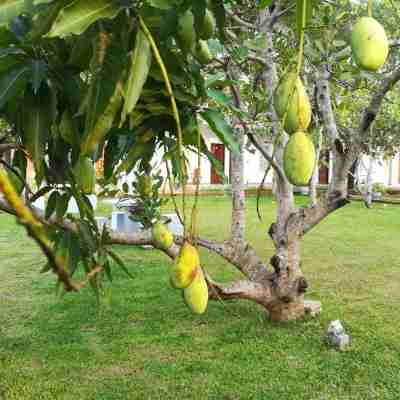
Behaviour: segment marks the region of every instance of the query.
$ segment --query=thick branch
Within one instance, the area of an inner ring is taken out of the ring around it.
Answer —
[[[301,224],[297,230],[299,235],[300,236],[304,235],[330,214],[339,209],[345,206],[351,202],[342,196],[342,193],[337,192],[336,195],[333,193],[329,196],[315,205],[310,207],[300,209],[297,216]]]
[[[240,270],[245,275],[250,279],[256,279],[267,274],[267,267],[257,255],[254,249],[248,244],[240,249],[229,242],[220,243],[202,238],[196,239],[198,245],[220,256]],[[109,232],[110,238],[109,244],[129,245],[131,246],[150,245],[154,245],[151,230],[144,230],[132,233]],[[38,220],[44,224],[49,225],[55,225],[62,229],[68,230],[77,233],[77,228],[75,224],[66,220],[60,220],[54,217],[46,219],[43,211],[37,208],[31,207],[33,213]],[[172,259],[176,258],[183,240],[182,236],[175,236],[174,240],[175,244],[168,249],[163,251]],[[10,208],[5,200],[0,198],[0,210],[15,216],[14,210]]]
[[[379,90],[375,94],[372,98],[369,105],[364,113],[361,121],[359,130],[361,135],[369,129],[379,112],[385,96],[398,82],[400,79],[400,68],[397,68],[388,78],[383,81]]]
[[[227,300],[244,299],[253,301],[266,307],[270,305],[274,298],[270,290],[266,289],[266,287],[258,283],[252,282],[248,280],[242,280],[231,283],[227,285],[223,285],[212,281],[208,276],[206,276],[209,289],[209,300]]]
[[[279,168],[274,168],[277,186],[276,197],[278,204],[278,209],[277,222],[274,226],[276,235],[272,235],[276,248],[281,237],[285,234],[284,229],[287,219],[293,210],[294,202],[292,186],[288,181],[282,171],[281,165],[283,165],[283,150],[287,140],[287,136],[284,132],[281,136],[281,130],[278,117],[277,116],[271,99],[267,99],[272,117],[272,132],[275,139],[276,146],[274,150],[274,154],[272,158]],[[260,13],[260,28],[265,35],[266,45],[262,55],[266,62],[267,67],[264,69],[263,79],[266,92],[272,95],[278,82],[278,77],[276,64],[273,55],[274,54],[273,41],[271,29],[273,17],[267,8]],[[281,139],[278,144],[277,138]]]
[[[319,111],[321,119],[323,123],[325,131],[330,142],[333,143],[337,139],[338,135],[338,131],[336,121],[334,115],[331,101],[331,97],[329,83],[329,73],[326,65],[322,65],[317,72],[316,76],[317,98],[318,111]]]

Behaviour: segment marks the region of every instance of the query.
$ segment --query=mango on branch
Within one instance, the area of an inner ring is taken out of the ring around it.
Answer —
[[[192,12],[188,9],[180,18],[178,22],[178,33],[179,43],[182,48],[187,52],[193,52],[196,42],[196,33],[194,25],[194,17]]]
[[[357,65],[362,69],[369,71],[377,71],[383,66],[387,58],[389,51],[389,43],[384,29],[381,24],[371,17],[362,17],[357,22],[352,30],[351,39],[351,45],[353,57]]]
[[[201,267],[197,267],[196,274],[192,283],[188,287],[184,289],[183,293],[185,302],[192,312],[196,314],[203,314],[206,310],[209,296],[207,283],[204,277]]]
[[[158,221],[153,225],[152,232],[153,240],[156,247],[162,249],[166,250],[170,248],[174,242],[172,233],[170,232],[166,226],[162,222]]]
[[[291,136],[285,147],[283,165],[285,174],[290,183],[296,186],[307,186],[314,170],[316,159],[316,157],[314,145],[310,137],[305,132],[299,131]]]
[[[199,40],[199,41],[196,46],[194,51],[194,55],[198,61],[202,64],[207,64],[211,62],[213,58],[208,46],[207,41],[203,40]]]
[[[304,131],[307,129],[311,121],[311,105],[307,94],[301,79],[297,76],[296,72],[289,72],[283,76],[274,94],[274,104],[275,110],[279,118],[283,119],[286,112],[286,117],[284,127],[285,131],[290,134],[300,130]]]
[[[210,10],[206,9],[204,18],[202,26],[200,32],[200,38],[206,40],[211,39],[214,35],[214,34],[216,27],[216,23],[215,18],[213,14]]]
[[[170,270],[170,281],[172,286],[176,288],[182,289],[188,287],[192,282],[196,275],[197,268],[200,267],[200,261],[198,252],[196,248],[186,241],[182,246],[179,254]]]

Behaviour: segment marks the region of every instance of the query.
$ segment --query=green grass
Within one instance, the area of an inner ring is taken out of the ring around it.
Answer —
[[[0,214],[0,400],[84,399],[103,400],[126,399],[271,399],[316,400],[341,399],[398,399],[400,376],[400,280],[399,259],[400,207],[379,205],[368,211],[359,203],[354,203],[330,217],[305,237],[303,248],[303,268],[311,287],[307,297],[323,301],[323,312],[320,317],[286,324],[273,324],[265,316],[263,310],[254,304],[243,302],[213,302],[204,316],[193,316],[184,305],[179,292],[170,288],[166,269],[170,262],[164,255],[141,249],[117,248],[136,277],[133,281],[116,269],[113,286],[107,285],[101,306],[97,307],[95,298],[90,290],[60,298],[55,297],[53,276],[38,274],[44,258],[10,217]],[[227,236],[230,207],[227,197],[201,198],[201,233],[220,240]],[[255,214],[255,201],[252,197],[248,203],[248,237],[265,260],[272,255],[272,246],[265,236],[274,213],[274,203],[269,199],[263,199],[264,223],[259,223]],[[351,348],[343,354],[330,349],[322,341],[329,321],[340,318],[353,339]],[[229,280],[239,275],[218,257],[202,252],[203,264],[216,279]],[[110,207],[101,205],[101,214],[109,213]]]

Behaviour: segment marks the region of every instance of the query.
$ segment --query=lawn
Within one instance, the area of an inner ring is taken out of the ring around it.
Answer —
[[[107,284],[100,306],[89,288],[78,294],[56,297],[53,276],[38,274],[44,260],[38,250],[8,216],[0,215],[0,400],[84,399],[103,400],[126,399],[210,399],[233,400],[240,399],[293,400],[400,399],[400,240],[400,207],[379,205],[368,211],[359,203],[354,203],[330,217],[306,236],[303,247],[303,269],[310,284],[308,298],[319,299],[324,303],[321,317],[285,324],[272,324],[257,305],[244,302],[213,302],[204,316],[193,316],[185,306],[179,292],[169,288],[167,270],[170,262],[164,255],[141,249],[117,248],[136,278],[132,280],[116,269],[112,286]],[[221,241],[227,235],[230,210],[229,199],[225,197],[201,198],[201,233]],[[258,222],[255,211],[255,199],[248,200],[248,237],[263,257],[268,258],[272,255],[272,245],[265,237],[275,209],[272,199],[262,199],[264,223]],[[328,348],[322,340],[329,321],[340,318],[354,341],[348,351],[340,353]],[[215,279],[229,280],[238,274],[219,258],[203,251],[202,258],[205,267]],[[109,206],[102,204],[99,213],[109,213]]]

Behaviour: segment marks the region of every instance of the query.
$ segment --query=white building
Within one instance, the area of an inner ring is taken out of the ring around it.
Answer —
[[[219,176],[205,155],[201,157],[200,182],[202,188],[215,187],[230,183],[230,152],[222,142],[212,133],[207,129],[203,135],[208,149],[213,155],[222,165],[225,177]],[[245,148],[244,157],[244,179],[246,187],[258,187],[264,176],[268,163],[261,154],[261,153],[252,146]],[[389,160],[380,159],[375,162],[375,167],[373,171],[373,182],[381,184],[389,189],[400,190],[400,153],[393,158]],[[350,186],[351,188],[355,179],[361,184],[365,183],[368,171],[369,163],[369,157],[364,155],[358,165],[358,169],[349,176]],[[319,185],[327,185],[331,179],[332,169],[332,161],[326,153],[324,158],[320,160],[319,173]],[[196,152],[187,151],[186,154],[189,164],[189,184],[194,184],[199,174],[197,169],[198,163]],[[162,162],[162,153],[155,157],[154,167],[159,170],[163,176],[167,176],[166,168]],[[265,187],[271,187],[273,179],[273,173],[271,168],[265,180]],[[129,181],[135,178],[133,173],[120,181],[121,185],[125,180]]]
[[[400,152],[394,158],[386,160],[382,159],[376,160],[373,172],[373,182],[381,184],[389,189],[400,190]],[[244,157],[244,176],[245,184],[249,187],[254,187],[259,185],[263,178],[268,163],[257,149],[251,146],[245,150]],[[222,163],[226,178],[229,184],[230,168],[230,151],[213,134],[207,131],[205,135],[205,141],[210,152]],[[224,183],[223,179],[219,177],[209,161],[206,157],[202,157],[201,164],[201,177],[200,182],[202,186],[215,185],[220,185]],[[366,182],[370,160],[369,156],[363,156],[358,165],[357,170],[354,170],[350,176],[350,187],[355,178],[361,185]],[[323,185],[327,185],[331,179],[332,169],[332,161],[327,153],[324,159],[320,160],[319,173],[319,184]],[[192,153],[188,156],[190,168],[190,174],[189,181],[194,182],[197,175],[197,155]],[[272,184],[273,176],[272,169],[267,176],[265,183],[266,187]]]

